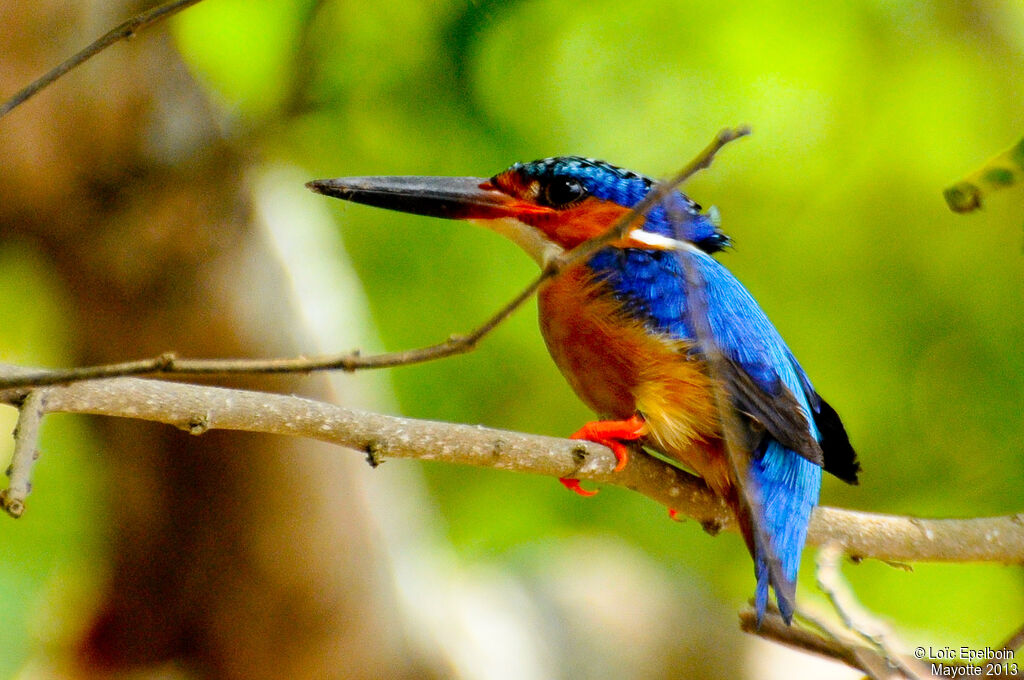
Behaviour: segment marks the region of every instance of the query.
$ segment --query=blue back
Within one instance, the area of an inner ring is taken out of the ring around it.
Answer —
[[[605,281],[630,314],[643,319],[652,330],[694,342],[696,335],[689,322],[685,273],[680,258],[688,257],[705,283],[708,319],[714,342],[725,355],[737,363],[768,394],[778,393],[782,386],[795,396],[803,410],[813,437],[820,440],[811,412],[811,402],[815,397],[809,381],[783,340],[754,299],[731,273],[706,253],[607,248],[594,255],[588,263],[599,279]],[[787,580],[795,582],[810,515],[818,501],[822,468],[766,436],[751,460],[750,473],[763,515],[760,519]],[[762,615],[767,602],[769,579],[767,556],[755,556],[755,570],[758,581],[756,601],[758,613]],[[789,619],[793,604],[778,597],[781,612]]]

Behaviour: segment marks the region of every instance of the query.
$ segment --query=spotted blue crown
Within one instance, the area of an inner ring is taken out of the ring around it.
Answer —
[[[560,177],[572,178],[581,183],[589,195],[631,209],[647,195],[656,182],[653,178],[599,160],[575,156],[562,156],[515,164],[510,169],[530,178],[545,181]],[[719,230],[716,215],[701,212],[701,206],[680,191],[673,191],[663,201],[648,212],[644,230],[693,243],[706,252],[714,253],[730,245],[729,237]]]

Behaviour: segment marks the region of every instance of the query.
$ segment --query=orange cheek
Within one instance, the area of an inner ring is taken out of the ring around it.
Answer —
[[[605,232],[630,211],[626,208],[613,203],[592,198],[588,198],[576,206],[549,214],[533,215],[521,215],[519,219],[539,229],[552,241],[564,248],[569,249]]]

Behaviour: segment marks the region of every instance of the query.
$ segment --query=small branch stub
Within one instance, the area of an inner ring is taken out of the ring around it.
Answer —
[[[385,462],[383,455],[384,446],[378,441],[371,441],[365,446],[366,454],[366,460],[371,468],[376,468]]]
[[[26,499],[31,490],[31,476],[34,465],[39,456],[38,448],[40,424],[45,410],[45,396],[43,390],[34,390],[25,397],[19,408],[19,416],[14,435],[14,450],[8,472],[10,480],[7,488],[0,492],[0,505],[12,517],[19,517],[24,513]]]
[[[210,430],[210,418],[209,414],[196,414],[190,418],[185,428],[190,435],[199,436]]]

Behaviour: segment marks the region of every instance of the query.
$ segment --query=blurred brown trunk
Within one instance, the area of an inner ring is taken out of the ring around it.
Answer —
[[[111,576],[99,610],[78,650],[81,671],[134,671],[174,661],[193,669],[199,676],[233,678],[405,677],[417,674],[408,658],[393,605],[389,570],[375,544],[358,478],[364,465],[356,457],[315,443],[215,432],[197,438],[163,427],[109,420],[96,422],[111,485]],[[247,157],[219,135],[202,94],[187,73],[161,25],[107,51],[0,121],[0,236],[28,242],[46,257],[68,292],[70,344],[78,349],[69,364],[113,361],[173,351],[185,356],[215,357],[294,354],[295,318],[288,308],[284,275],[255,230],[245,178]],[[7,0],[0,5],[0,91],[9,94],[142,6],[122,3]],[[284,378],[245,385],[324,395],[322,380]]]

